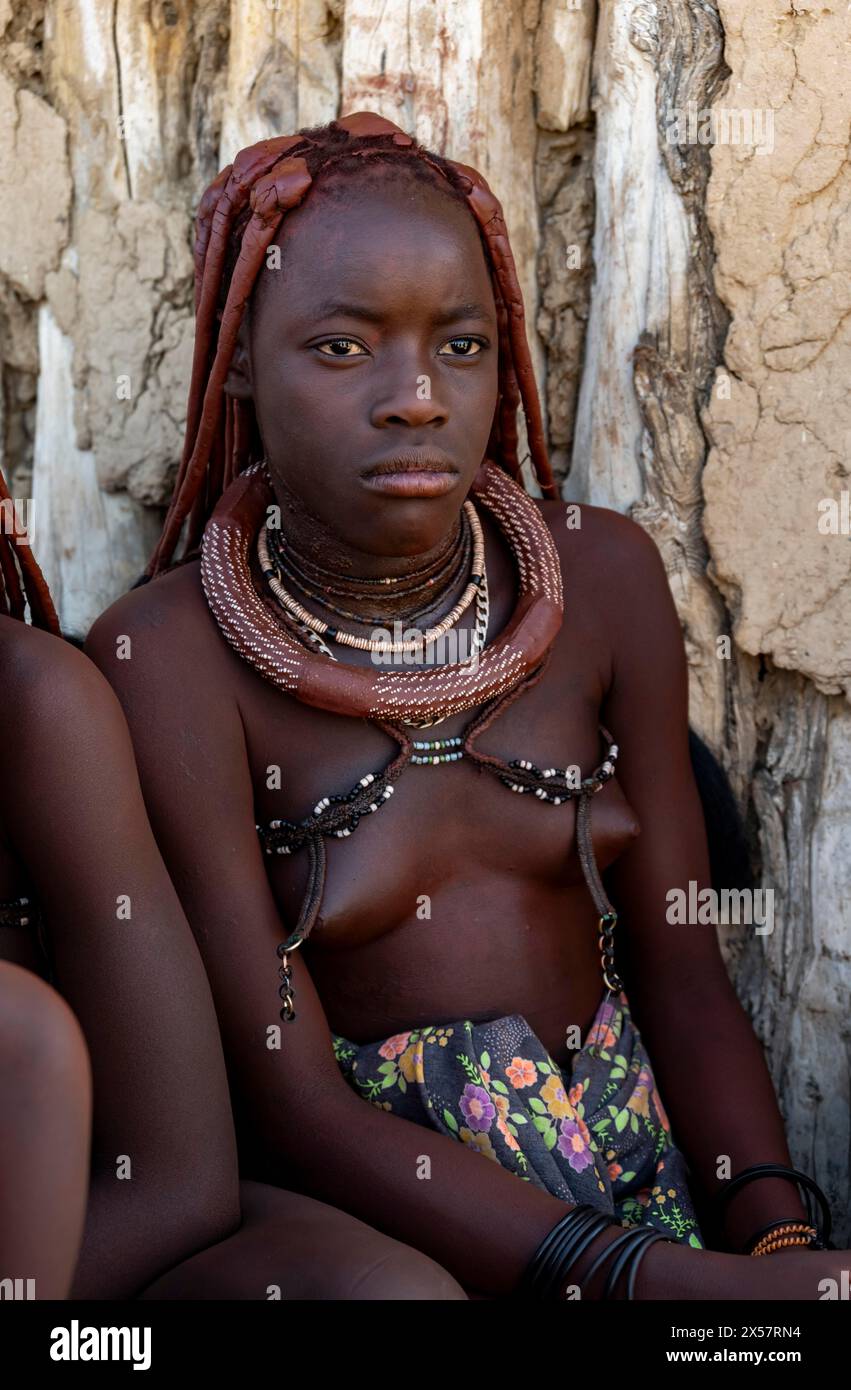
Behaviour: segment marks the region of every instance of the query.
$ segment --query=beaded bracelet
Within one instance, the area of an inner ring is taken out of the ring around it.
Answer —
[[[774,1252],[776,1249],[798,1246],[811,1247],[814,1238],[818,1237],[818,1231],[814,1226],[798,1221],[786,1221],[780,1220],[770,1224],[752,1236],[742,1251],[755,1257]]]
[[[755,1253],[748,1249],[754,1242],[759,1243],[777,1224],[788,1225],[795,1224],[806,1230],[808,1226],[816,1227],[806,1245],[813,1249],[833,1249],[829,1239],[832,1227],[832,1219],[829,1204],[819,1185],[808,1175],[796,1169],[774,1162],[750,1165],[731,1178],[714,1195],[713,1202],[719,1218],[722,1210],[737,1189],[761,1177],[782,1177],[795,1182],[804,1188],[804,1197],[807,1210],[807,1223],[785,1219],[765,1228],[749,1239],[741,1253]],[[811,1193],[815,1196],[821,1211],[822,1223],[815,1223]]]

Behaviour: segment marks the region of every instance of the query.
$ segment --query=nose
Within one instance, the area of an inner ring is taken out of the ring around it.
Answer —
[[[435,376],[422,365],[410,361],[407,365],[387,370],[382,376],[382,394],[372,407],[371,422],[377,428],[400,425],[416,428],[444,425],[448,418],[448,412],[440,397],[440,388]]]

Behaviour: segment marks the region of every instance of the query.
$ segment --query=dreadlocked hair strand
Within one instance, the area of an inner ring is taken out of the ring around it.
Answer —
[[[14,515],[14,502],[0,470],[0,613],[24,621],[28,604],[32,625],[61,636],[59,622],[47,583],[26,539],[18,535]]]
[[[446,191],[475,217],[490,272],[498,321],[499,355],[499,396],[486,452],[522,486],[523,479],[518,454],[517,406],[523,405],[533,473],[544,496],[557,495],[546,449],[540,405],[526,335],[522,296],[500,204],[478,171],[430,152],[388,120],[370,112],[359,112],[321,126],[305,128],[293,135],[262,141],[241,151],[207,188],[197,209],[194,263],[196,329],[183,452],[162,533],[144,574],[149,578],[188,558],[199,547],[204,528],[219,498],[238,474],[262,456],[262,445],[252,403],[224,395],[224,388],[245,310],[284,215],[304,200],[312,186],[333,194],[337,179],[362,178],[369,168],[394,165]],[[181,560],[172,560],[186,523]]]

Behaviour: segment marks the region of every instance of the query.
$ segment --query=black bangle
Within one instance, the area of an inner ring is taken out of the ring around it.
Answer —
[[[612,1256],[616,1257],[608,1274],[602,1297],[607,1300],[612,1297],[620,1276],[628,1270],[626,1299],[633,1300],[638,1269],[650,1245],[659,1240],[673,1241],[661,1232],[650,1227],[632,1227],[624,1229],[616,1217],[586,1204],[577,1204],[547,1233],[526,1269],[518,1289],[519,1296],[548,1301],[560,1301],[562,1296],[561,1290],[572,1268],[588,1247],[609,1226],[619,1226],[622,1233],[598,1254],[582,1278],[580,1293],[603,1263]]]
[[[629,1273],[627,1295],[628,1300],[634,1300],[636,1278],[641,1261],[645,1258],[648,1248],[658,1240],[663,1240],[669,1243],[676,1243],[671,1238],[664,1236],[662,1232],[654,1231],[651,1238],[645,1240],[635,1255]]]
[[[532,1297],[541,1297],[541,1292],[544,1288],[546,1272],[551,1268],[553,1251],[557,1247],[564,1233],[577,1234],[578,1230],[584,1230],[595,1216],[595,1209],[585,1204],[581,1204],[566,1213],[544,1237],[524,1271],[519,1288],[522,1293],[526,1293]]]
[[[638,1268],[650,1245],[659,1240],[675,1243],[661,1232],[650,1227],[629,1227],[623,1235],[614,1241],[598,1255],[585,1274],[583,1282],[589,1281],[603,1261],[615,1251],[619,1252],[608,1274],[602,1295],[603,1300],[612,1300],[619,1276],[628,1268],[627,1301],[633,1301]]]
[[[518,1290],[519,1296],[547,1300],[558,1300],[561,1286],[577,1257],[598,1234],[609,1225],[619,1224],[614,1217],[587,1204],[577,1204],[568,1211],[545,1236],[525,1270]]]
[[[711,1198],[719,1220],[724,1207],[737,1189],[760,1177],[779,1177],[794,1181],[805,1189],[804,1194],[808,1224],[816,1226],[817,1235],[809,1247],[815,1249],[832,1249],[829,1239],[832,1227],[832,1219],[829,1204],[819,1185],[808,1175],[799,1170],[780,1164],[771,1162],[752,1165],[733,1176]],[[815,1195],[821,1210],[822,1222],[815,1221],[811,1193]]]
[[[565,1281],[569,1280],[575,1263],[608,1225],[617,1223],[607,1214],[592,1208],[591,1215],[574,1230],[569,1226],[561,1231],[552,1248],[547,1264],[546,1280],[539,1287],[538,1297],[549,1300],[560,1301]]]
[[[561,1262],[554,1276],[553,1283],[554,1297],[562,1299],[562,1290],[565,1280],[571,1280],[573,1267],[588,1248],[605,1229],[612,1225],[620,1225],[616,1218],[610,1216],[606,1213],[601,1213],[602,1219],[595,1221],[590,1229],[583,1232],[581,1237],[569,1248],[566,1256]],[[578,1286],[582,1297],[582,1283]]]
[[[602,1295],[603,1299],[608,1299],[613,1291],[622,1267],[621,1261],[624,1254],[629,1256],[635,1243],[635,1234],[640,1228],[632,1227],[624,1230],[623,1234],[615,1239],[598,1254],[584,1275],[583,1284],[589,1283],[594,1275],[607,1258],[620,1251],[620,1256],[614,1261],[618,1271],[614,1275],[610,1270]]]

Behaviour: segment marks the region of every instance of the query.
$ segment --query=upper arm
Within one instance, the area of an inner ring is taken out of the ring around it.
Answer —
[[[93,1170],[114,1181],[118,1156],[127,1154],[137,1181],[128,1191],[175,1204],[175,1218],[206,1200],[210,1214],[231,1212],[237,1196],[234,1136],[225,1073],[212,1002],[199,954],[148,823],[126,722],[111,687],[85,656],[57,638],[29,630],[16,636],[2,679],[6,735],[0,743],[0,781],[20,791],[7,808],[6,830],[15,853],[25,865],[44,914],[57,985],[81,1023],[92,1061],[94,1103]]]
[[[688,669],[682,629],[661,556],[651,536],[627,517],[607,513],[608,540],[601,587],[612,644],[612,681],[600,716],[619,744],[618,779],[639,820],[642,832],[609,870],[606,881],[627,936],[631,978],[636,990],[666,983],[679,986],[727,978],[714,925],[679,926],[668,920],[671,889],[687,890],[693,880],[698,892],[711,886],[705,822],[689,754]]]
[[[175,604],[159,625],[150,627],[142,604],[132,619],[123,615],[118,626],[133,637],[132,661],[115,660],[115,626],[107,613],[90,636],[88,648],[117,691],[129,723],[151,823],[199,945],[210,981],[230,1067],[257,1131],[279,1148],[285,1139],[297,1139],[298,1125],[282,1126],[283,1104],[292,1118],[300,1105],[314,1106],[325,1088],[343,1094],[346,1089],[334,1056],[326,1016],[298,952],[292,961],[297,1020],[287,1025],[280,1018],[278,945],[290,930],[281,921],[269,883],[255,825],[253,790],[240,711],[222,674],[221,661],[232,658],[229,649],[212,648],[208,636]]]

